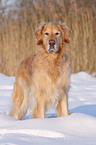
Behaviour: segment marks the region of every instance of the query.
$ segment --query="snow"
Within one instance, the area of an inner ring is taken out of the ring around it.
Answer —
[[[0,3],[0,12],[4,18],[7,18],[9,13],[14,11],[18,12],[17,13],[17,15],[20,9],[21,4],[21,0],[1,0]],[[17,18],[16,12],[13,16],[10,17]],[[12,13],[12,14],[13,14],[14,13]]]
[[[79,72],[79,73],[71,75],[71,82],[69,94],[69,108],[70,114],[69,116],[61,117],[56,117],[56,113],[54,109],[53,110],[49,110],[46,114],[46,118],[42,119],[31,119],[29,115],[30,109],[23,120],[18,120],[9,116],[8,114],[11,106],[11,96],[13,87],[13,83],[15,79],[14,77],[10,77],[3,75],[5,74],[0,74],[0,145],[71,145],[96,145],[96,78],[84,72]]]

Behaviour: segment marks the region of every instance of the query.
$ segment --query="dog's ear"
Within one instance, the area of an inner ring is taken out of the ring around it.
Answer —
[[[66,24],[60,24],[61,29],[62,33],[62,35],[64,42],[66,42],[68,45],[70,42],[71,29],[68,27],[64,25]]]
[[[65,26],[65,28],[64,32],[65,30],[64,35],[64,43],[65,41],[68,45],[70,42],[71,29],[69,27]]]
[[[36,35],[38,42],[37,40],[37,45],[39,45],[43,43],[42,34],[44,29],[45,23],[43,22],[44,23],[40,23],[39,28],[35,31],[35,35]]]

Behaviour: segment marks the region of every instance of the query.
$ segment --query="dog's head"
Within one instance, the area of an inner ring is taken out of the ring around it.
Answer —
[[[38,40],[37,43],[37,45],[43,45],[46,50],[46,51],[51,52],[58,52],[60,49],[63,42],[67,43],[68,45],[70,41],[69,39],[71,30],[66,26],[65,25],[60,23],[55,23],[51,22],[49,23],[44,23],[40,24],[40,25],[36,32],[35,33]]]

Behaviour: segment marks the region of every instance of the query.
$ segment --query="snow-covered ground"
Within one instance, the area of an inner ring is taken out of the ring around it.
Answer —
[[[64,117],[56,117],[56,114],[54,110],[50,110],[50,111],[46,113],[46,118],[44,119],[31,119],[28,112],[24,120],[18,120],[13,118],[9,116],[8,115],[11,105],[11,96],[13,87],[14,77],[8,77],[2,74],[0,74],[0,145],[96,145],[96,78],[83,72],[79,72],[81,73],[73,74],[71,77],[71,86],[69,94],[69,110],[72,114],[68,116]]]

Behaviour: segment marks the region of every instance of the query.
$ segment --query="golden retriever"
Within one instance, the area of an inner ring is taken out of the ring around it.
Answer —
[[[29,107],[31,107],[32,112],[31,113],[31,117],[36,118],[44,118],[46,108],[55,106],[56,104],[57,116],[63,116],[68,115],[68,90],[70,78],[70,63],[68,57],[68,49],[67,44],[69,44],[70,40],[69,41],[70,33],[70,29],[66,26],[64,24],[51,22],[49,23],[42,23],[39,27],[36,32],[37,41],[37,45],[39,45],[37,53],[38,54],[32,55],[23,60],[20,65],[16,73],[15,78],[13,93],[13,104],[10,113],[10,115],[18,119],[22,119],[25,115]]]

